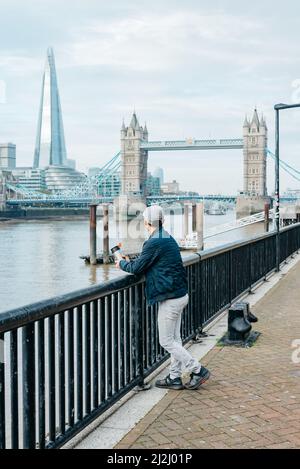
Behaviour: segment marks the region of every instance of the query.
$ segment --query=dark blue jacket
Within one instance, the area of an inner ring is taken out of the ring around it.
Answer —
[[[179,247],[174,238],[170,235],[161,227],[155,231],[143,245],[142,253],[136,260],[129,262],[122,260],[120,262],[120,268],[125,271],[136,275],[145,274],[146,278],[146,296],[147,302],[149,305],[171,298],[178,298],[184,296],[187,292],[187,278],[185,269],[183,265]]]

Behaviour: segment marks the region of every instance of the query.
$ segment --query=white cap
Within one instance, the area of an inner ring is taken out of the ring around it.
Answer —
[[[143,213],[143,216],[146,222],[150,224],[157,224],[160,220],[162,224],[164,221],[164,216],[163,209],[158,205],[154,205],[147,207]]]

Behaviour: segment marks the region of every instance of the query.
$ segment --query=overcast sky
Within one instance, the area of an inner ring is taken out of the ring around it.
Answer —
[[[76,160],[78,169],[85,170],[91,166],[101,166],[118,151],[122,117],[128,125],[134,107],[141,123],[147,122],[150,140],[164,139],[241,137],[245,112],[251,115],[255,106],[266,115],[269,128],[269,148],[274,149],[273,105],[277,102],[300,101],[300,79],[299,28],[300,6],[297,0],[287,0],[279,5],[270,0],[245,2],[234,0],[210,1],[194,0],[143,0],[126,2],[118,0],[0,0],[0,81],[6,84],[6,100],[0,104],[0,142],[11,141],[17,144],[17,161],[19,166],[32,165],[42,77],[47,46],[54,46],[66,138],[68,157]],[[233,193],[242,188],[242,151],[194,151],[184,152],[151,153],[149,159],[150,170],[159,165],[164,168],[167,180],[178,179],[182,188],[208,193]],[[282,119],[282,158],[300,170],[300,110],[286,112]],[[300,183],[282,173],[282,189],[300,187]],[[273,163],[269,163],[268,190],[273,190]]]

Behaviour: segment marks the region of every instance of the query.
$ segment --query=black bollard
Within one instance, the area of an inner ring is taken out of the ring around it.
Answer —
[[[238,303],[232,306],[229,310],[228,317],[228,341],[233,343],[240,342],[245,342],[249,336],[251,331],[252,327],[250,323],[247,318],[247,305],[244,303]]]
[[[250,306],[249,302],[237,302],[236,304],[235,302],[235,306],[241,306],[246,308],[246,319],[251,323],[253,323],[258,322],[258,318],[250,311]]]

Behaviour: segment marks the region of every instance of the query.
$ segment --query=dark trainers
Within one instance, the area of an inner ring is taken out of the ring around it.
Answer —
[[[186,389],[195,390],[197,389],[210,378],[210,374],[209,370],[202,366],[200,372],[196,374],[197,373],[192,373],[190,376],[190,380],[185,386]]]
[[[157,380],[155,384],[156,387],[161,388],[169,389],[180,390],[184,389],[184,386],[182,382],[181,378],[177,377],[179,378],[172,379],[170,378],[170,374],[163,379],[161,380]]]

